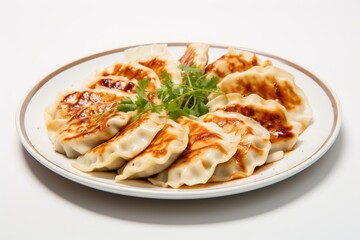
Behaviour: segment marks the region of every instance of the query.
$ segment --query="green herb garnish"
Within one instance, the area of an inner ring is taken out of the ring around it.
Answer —
[[[133,121],[143,114],[147,112],[153,111],[154,112],[160,113],[162,109],[162,105],[156,105],[148,100],[148,91],[146,91],[146,87],[150,84],[148,79],[143,79],[138,82],[138,87],[136,88],[137,98],[135,102],[130,98],[128,97],[124,99],[117,105],[116,110],[125,112],[138,110],[138,113],[132,118],[132,122]]]
[[[217,77],[213,77],[208,80],[201,70],[191,66],[186,66],[180,65],[179,67],[182,71],[182,76],[183,84],[174,84],[172,81],[171,76],[164,72],[160,76],[164,80],[160,88],[156,90],[157,97],[161,100],[162,104],[155,104],[148,99],[148,95],[153,92],[146,91],[146,88],[150,82],[146,79],[140,80],[136,89],[137,97],[135,102],[128,98],[123,99],[117,106],[117,110],[125,112],[137,110],[139,112],[133,117],[132,121],[136,119],[143,114],[147,112],[155,112],[160,113],[163,109],[168,113],[170,118],[175,120],[181,116],[187,116],[191,115],[199,117],[207,113],[209,110],[206,105],[208,101],[208,95],[211,93],[223,94],[221,90],[217,87]]]

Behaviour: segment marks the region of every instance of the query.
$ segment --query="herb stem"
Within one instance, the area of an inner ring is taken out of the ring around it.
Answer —
[[[160,88],[155,91],[146,89],[149,83],[147,79],[140,80],[136,89],[137,98],[134,102],[129,98],[122,100],[117,107],[118,110],[127,112],[137,110],[138,112],[132,120],[134,120],[144,113],[149,112],[155,112],[159,113],[163,110],[165,110],[173,120],[181,116],[193,115],[198,117],[210,111],[206,105],[208,101],[208,96],[210,93],[223,94],[217,86],[217,78],[213,77],[208,80],[206,76],[201,70],[191,66],[184,66],[180,65],[179,68],[183,71],[181,73],[183,82],[180,84],[173,83],[170,75],[165,72],[161,74],[162,79],[166,79],[162,83]],[[148,99],[149,94],[156,94],[162,103],[157,105]]]

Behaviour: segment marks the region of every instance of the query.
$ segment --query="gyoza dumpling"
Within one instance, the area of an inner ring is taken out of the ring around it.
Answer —
[[[229,48],[227,53],[216,60],[207,66],[205,72],[209,78],[214,76],[218,77],[218,82],[220,83],[224,77],[232,73],[245,71],[255,66],[268,66],[272,63],[268,60],[262,63],[257,57],[256,54],[245,51],[238,50],[231,48]]]
[[[131,97],[131,98],[136,96],[136,91],[135,91],[138,85],[138,81],[142,79],[130,79],[126,77],[122,76],[116,76],[112,75],[106,76],[100,76],[100,75],[95,78],[97,79],[86,86],[90,89],[105,90],[115,91],[115,93],[126,97]]]
[[[189,66],[194,66],[204,72],[205,68],[208,63],[209,56],[208,58],[209,45],[201,43],[194,43],[190,44],[187,44],[187,46],[186,50],[184,54],[179,60],[179,61],[182,65]]]
[[[124,98],[111,92],[103,91],[87,90],[85,91],[75,91],[64,94],[56,104],[46,110],[45,118],[49,137],[54,146],[55,151],[64,154],[68,157],[76,157],[86,152],[92,148],[114,136],[121,128],[125,126],[134,114],[134,112],[120,112],[115,109],[116,105]]]
[[[83,156],[78,157],[73,166],[82,171],[87,172],[98,170],[111,170],[120,168],[126,161],[133,158],[144,150],[151,142],[156,135],[163,127],[166,121],[166,116],[155,113],[145,113],[136,120],[127,126],[114,137],[108,141],[92,149]]]
[[[163,71],[170,75],[174,83],[178,84],[182,83],[181,71],[178,67],[180,63],[172,58],[167,48],[167,44],[155,44],[153,45],[149,45],[136,47],[128,49],[124,51],[125,56],[129,61],[133,61],[145,66],[153,70],[157,75],[162,82],[163,80],[161,77]]]
[[[284,152],[292,150],[297,141],[297,139],[301,129],[301,124],[291,119],[285,107],[273,100],[266,100],[255,94],[252,94],[246,97],[242,97],[242,95],[237,93],[233,93],[231,94],[221,95],[210,101],[208,104],[210,111],[223,110],[227,112],[235,112],[240,113],[257,121],[265,128],[269,131],[270,135],[271,147],[270,153],[267,162],[275,161],[283,158]]]
[[[230,180],[242,177],[247,177],[253,174],[255,167],[263,165],[266,162],[271,145],[269,132],[256,121],[239,113],[232,113],[219,110],[215,112],[210,112],[200,118],[205,122],[214,122],[228,133],[234,132],[242,137],[237,147],[237,151],[229,161],[219,164],[209,182],[229,181]]]
[[[178,123],[189,127],[189,142],[187,147],[177,160],[168,168],[153,178],[149,178],[149,181],[155,185],[165,187],[169,186],[173,188],[177,188],[183,185],[194,185],[207,183],[213,174],[217,165],[227,161],[235,154],[241,136],[234,133],[225,133],[219,126],[214,123],[205,123],[201,121],[191,119],[186,117],[182,117],[177,120]]]
[[[130,179],[148,177],[158,173],[162,171],[172,164],[183,151],[187,147],[189,130],[187,126],[183,126],[170,119],[168,119],[163,129],[159,131],[148,147],[141,153],[133,159],[128,162],[118,171],[119,175],[116,176],[116,182],[126,179]]]
[[[284,106],[287,110],[291,119],[298,122],[302,125],[300,133],[303,132],[312,121],[312,111],[305,95],[301,89],[294,84],[294,76],[287,72],[279,68],[272,66],[264,67],[256,66],[244,72],[239,72],[228,75],[218,85],[224,93],[238,93],[243,96],[247,96],[251,94],[256,94],[267,100],[275,100]]]
[[[149,91],[154,91],[160,87],[161,83],[158,77],[155,72],[151,69],[135,62],[118,62],[113,65],[103,70],[97,75],[95,80],[87,85],[88,88],[93,89],[101,89],[99,90],[108,89],[114,90],[118,93],[122,95],[131,97],[136,94],[136,88],[138,85],[138,81],[145,79],[145,78],[149,80],[149,84],[146,89]]]

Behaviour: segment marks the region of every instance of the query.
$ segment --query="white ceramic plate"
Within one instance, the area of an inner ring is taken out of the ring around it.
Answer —
[[[37,84],[27,95],[17,111],[17,127],[20,138],[24,146],[31,155],[41,163],[51,170],[69,179],[84,185],[108,192],[139,197],[166,199],[190,199],[216,197],[240,193],[263,187],[287,178],[301,171],[319,159],[331,146],[337,137],[341,123],[341,112],[339,103],[335,95],[324,82],[307,70],[289,61],[273,55],[257,51],[242,48],[238,48],[256,53],[261,60],[270,59],[274,64],[292,73],[296,78],[296,84],[302,88],[307,96],[314,113],[314,123],[300,136],[295,150],[287,154],[283,160],[261,168],[250,177],[219,184],[213,184],[197,187],[189,187],[178,189],[160,188],[141,181],[128,181],[121,184],[114,182],[114,174],[107,173],[85,174],[70,166],[71,161],[64,156],[53,151],[52,144],[48,138],[44,121],[44,109],[55,100],[56,96],[63,91],[83,88],[84,82],[90,80],[96,70],[106,67],[118,60],[123,59],[123,51],[128,48],[120,48],[92,55],[71,63],[51,73]],[[227,47],[212,45],[209,52],[210,62],[216,59],[226,52]],[[185,50],[185,43],[168,44],[171,52],[175,58],[179,58]]]

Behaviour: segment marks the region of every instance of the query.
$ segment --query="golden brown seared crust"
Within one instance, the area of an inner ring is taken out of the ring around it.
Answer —
[[[64,141],[68,141],[88,135],[101,131],[106,128],[109,120],[114,117],[125,118],[116,110],[112,108],[116,106],[116,104],[108,106],[107,110],[102,111],[104,112],[94,113],[97,112],[89,108],[84,109],[84,110],[79,112],[75,115],[66,123],[65,128],[61,129],[59,133],[65,136],[69,136],[63,139]]]
[[[249,134],[253,134],[253,129],[245,124],[241,119],[233,118],[226,118],[213,115],[208,115],[201,119],[205,122],[214,122],[220,127],[227,133],[235,132],[238,134],[240,134],[242,139]],[[240,141],[237,147],[237,151],[232,157],[237,163],[242,171],[247,172],[247,169],[245,161],[245,156],[250,149],[254,150],[260,155],[264,154],[264,151],[258,148],[250,142],[246,142]]]
[[[205,73],[209,73],[212,72],[220,78],[224,78],[227,75],[236,72],[242,72],[254,66],[258,66],[258,60],[256,56],[254,54],[254,58],[250,61],[246,61],[244,57],[241,55],[239,56],[227,54],[221,57],[206,67]],[[225,64],[226,62],[226,66],[220,66],[219,62]]]
[[[117,65],[116,63],[112,71],[110,73],[108,70],[104,70],[100,75],[105,77],[108,76],[121,76],[126,77],[129,79],[136,79],[140,80],[146,77],[148,77],[148,73],[143,69],[137,68],[133,66],[126,63],[125,64],[121,63],[118,63]]]
[[[245,123],[241,119],[233,118],[225,118],[213,115],[205,115],[205,116],[202,120],[205,122],[213,122],[217,124],[220,127],[227,133],[235,132],[238,134],[245,134],[247,130],[250,130],[251,133],[252,129],[250,128],[248,129],[243,127],[246,127]]]
[[[59,130],[59,134],[65,136],[64,141],[68,141],[100,131],[107,127],[108,120],[116,116],[121,118],[122,117],[120,112],[116,111],[115,106],[124,98],[113,93],[87,90],[89,91],[76,91],[67,95],[61,100],[57,106],[58,118],[68,119],[65,125]]]
[[[228,152],[218,143],[218,140],[223,138],[219,134],[210,131],[205,127],[195,121],[193,121],[183,117],[181,117],[176,121],[182,125],[187,125],[189,128],[189,140],[187,148],[184,151],[179,158],[179,160],[174,164],[179,164],[184,163],[188,161],[201,154],[208,149],[218,149],[225,154]]]
[[[232,156],[233,160],[234,158],[236,162],[240,169],[244,172],[248,171],[245,163],[245,156],[246,154],[253,145],[252,146],[251,142],[240,142],[238,145],[236,153]]]
[[[265,61],[264,63],[260,63],[256,55],[254,53],[251,58],[247,59],[241,52],[237,53],[233,51],[229,51],[228,53],[222,56],[206,67],[205,73],[212,76],[216,76],[219,78],[219,82],[226,76],[232,73],[237,72],[242,72],[247,70],[255,66],[259,66],[260,65],[265,67],[271,65],[271,61]]]
[[[136,91],[135,92],[137,85],[134,81],[128,81],[130,80],[124,77],[122,78],[113,78],[109,76],[110,77],[102,77],[97,81],[93,83],[88,86],[90,89],[94,89],[100,86],[103,87],[111,89],[116,89],[124,92],[131,93],[135,93]]]
[[[57,106],[57,110],[58,118],[67,119],[72,118],[76,118],[83,119],[87,117],[101,113],[107,110],[117,103],[121,101],[122,97],[118,96],[118,95],[106,92],[96,92],[91,90],[89,91],[76,91],[71,93],[67,95],[61,100]]]
[[[209,45],[201,43],[190,43],[192,44],[187,44],[185,53],[184,54],[179,60],[180,64],[187,66],[193,66],[201,70],[202,71],[204,71],[206,66],[208,63],[208,57]]]
[[[196,53],[194,48],[189,47],[189,45],[188,45],[186,50],[184,54],[179,60],[179,62],[183,65],[187,66],[191,66],[195,64],[195,62],[194,61],[196,57]]]
[[[265,128],[269,131],[270,135],[270,139],[271,143],[275,143],[275,142],[288,139],[292,139],[294,137],[294,133],[292,131],[292,126],[288,125],[287,122],[286,117],[283,112],[279,108],[276,112],[272,110],[266,110],[264,109],[260,111],[255,109],[250,106],[243,106],[239,104],[232,104],[219,109],[229,112],[235,112],[240,113],[257,121]]]
[[[160,79],[162,81],[164,80],[161,77],[163,71],[167,72],[166,69],[166,67],[167,63],[163,60],[156,58],[154,58],[148,61],[139,61],[139,65],[140,64],[149,68],[153,70],[157,75]]]
[[[118,63],[113,66],[112,70],[106,69],[101,72],[98,77],[98,80],[88,85],[88,88],[93,89],[100,86],[113,89],[117,89],[123,91],[131,93],[135,93],[137,82],[145,78],[149,80],[149,84],[146,90],[153,91],[159,86],[160,82],[155,72],[151,69],[134,62],[127,62],[123,63]]]
[[[142,115],[137,119],[133,122],[129,124],[115,135],[115,136],[106,142],[103,143],[94,148],[93,149],[92,151],[100,156],[101,155],[103,154],[107,146],[109,146],[114,142],[118,140],[118,139],[131,132],[135,129],[139,127],[142,123],[150,118],[150,114],[148,113],[146,113]]]
[[[158,158],[162,158],[160,157],[166,155],[168,151],[168,147],[171,142],[179,138],[178,137],[177,135],[168,131],[168,129],[173,127],[169,124],[166,124],[163,129],[159,131],[151,143],[139,156],[148,154],[152,154],[153,157]]]
[[[275,100],[285,107],[288,110],[292,110],[298,106],[302,105],[302,100],[300,96],[295,92],[293,87],[286,81],[282,82],[277,82],[274,76],[268,76],[266,81],[252,81],[248,79],[239,78],[235,80],[234,84],[223,86],[221,89],[227,93],[233,93],[235,92],[240,94],[245,97],[251,94],[255,93],[261,97],[268,100],[268,99]]]

